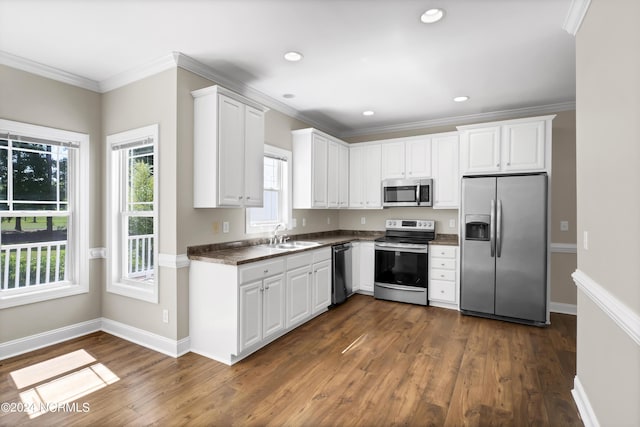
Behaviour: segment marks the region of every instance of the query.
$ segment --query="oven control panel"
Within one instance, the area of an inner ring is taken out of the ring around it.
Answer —
[[[435,231],[435,220],[410,220],[392,219],[388,219],[385,223],[385,229],[404,230]]]

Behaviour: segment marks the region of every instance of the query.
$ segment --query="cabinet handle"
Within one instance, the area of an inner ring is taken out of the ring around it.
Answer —
[[[246,200],[250,200],[250,196],[248,196],[247,195]]]
[[[499,167],[500,165],[500,163],[498,163],[497,162],[496,167]]]
[[[266,274],[269,272],[268,268],[267,270],[266,268],[263,273]]]
[[[507,166],[510,166],[510,162],[507,162]]]
[[[260,292],[264,292],[264,288],[262,286],[260,289]]]
[[[265,285],[265,290],[268,290],[269,288],[268,284],[266,287]]]
[[[442,273],[441,276],[441,278],[444,278],[445,277]]]
[[[312,275],[312,272],[309,272],[308,275]]]
[[[444,294],[444,290],[440,290],[440,293],[443,294]]]
[[[238,196],[238,200],[241,200],[243,197],[244,196]]]

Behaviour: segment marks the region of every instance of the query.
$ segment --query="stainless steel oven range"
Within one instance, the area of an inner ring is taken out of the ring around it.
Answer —
[[[435,238],[435,220],[386,220],[386,229],[385,236],[375,240],[375,261],[374,294],[375,298],[428,306],[428,242]]]

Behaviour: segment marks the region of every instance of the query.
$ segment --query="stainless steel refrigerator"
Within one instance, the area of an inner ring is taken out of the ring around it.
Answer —
[[[547,251],[548,241],[547,218],[547,174],[523,175],[463,177],[462,182],[461,297],[460,306],[462,313],[540,325],[547,323]]]

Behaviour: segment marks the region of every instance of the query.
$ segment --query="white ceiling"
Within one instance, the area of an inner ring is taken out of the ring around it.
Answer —
[[[129,70],[138,68],[176,51],[211,67],[216,73],[246,85],[285,104],[333,134],[349,135],[416,122],[427,122],[492,112],[575,102],[575,38],[561,29],[572,0],[239,0],[217,1],[195,0],[0,0],[0,50],[101,83]],[[419,22],[421,13],[434,6],[446,9],[443,21],[429,26]],[[304,53],[304,59],[296,64],[283,61],[283,54],[291,49]],[[467,103],[453,103],[452,98],[461,94],[471,97]],[[375,110],[375,116],[363,117],[363,110]],[[293,99],[284,99],[283,94],[295,94]]]

